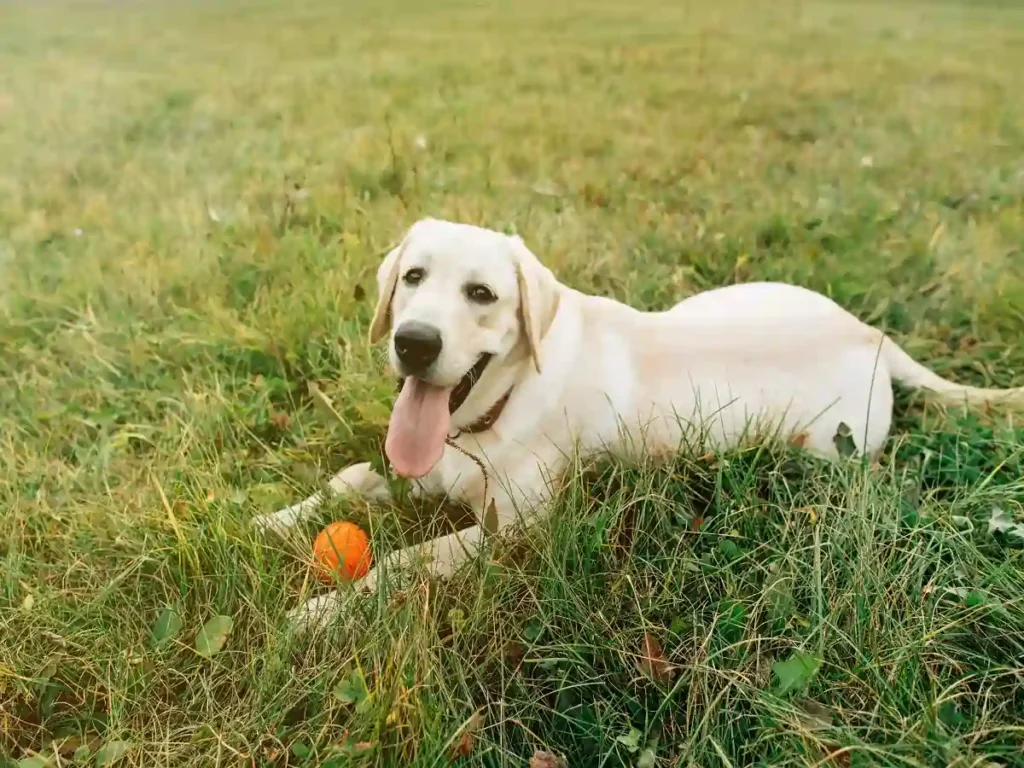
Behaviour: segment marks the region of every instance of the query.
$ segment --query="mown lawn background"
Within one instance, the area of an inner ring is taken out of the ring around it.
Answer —
[[[941,412],[901,392],[893,437],[881,466],[827,465],[770,445],[722,456],[681,456],[668,467],[599,466],[574,478],[546,525],[519,535],[448,585],[425,582],[369,598],[327,634],[304,639],[287,633],[285,611],[321,590],[306,565],[313,535],[329,519],[352,518],[370,529],[378,552],[420,534],[408,508],[376,511],[340,500],[288,541],[255,535],[247,521],[300,499],[344,464],[378,456],[395,385],[365,337],[380,253],[423,214],[516,229],[568,285],[657,309],[717,285],[756,279],[788,280],[828,293],[944,375],[975,383],[1024,386],[1024,98],[1024,11],[1016,3],[681,0],[235,2],[53,2],[0,5],[0,759],[23,766],[524,765],[540,749],[580,766],[967,766],[1024,764],[1024,528],[1024,430],[1013,414]]]

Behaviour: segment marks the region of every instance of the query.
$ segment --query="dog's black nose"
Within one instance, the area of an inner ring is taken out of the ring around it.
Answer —
[[[417,321],[407,321],[397,329],[394,338],[395,350],[400,361],[405,369],[404,374],[413,375],[422,373],[436,361],[440,354],[443,346],[441,334],[436,327]]]

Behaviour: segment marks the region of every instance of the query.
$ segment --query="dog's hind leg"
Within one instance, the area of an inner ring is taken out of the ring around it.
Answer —
[[[374,470],[369,462],[352,465],[342,470],[328,481],[329,492],[319,491],[298,503],[275,512],[253,518],[252,525],[262,531],[270,530],[280,534],[294,527],[308,518],[331,497],[339,495],[357,495],[372,501],[386,501],[390,496],[386,480]]]

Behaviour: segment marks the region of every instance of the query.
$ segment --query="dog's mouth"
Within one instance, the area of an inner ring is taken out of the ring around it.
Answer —
[[[399,379],[399,396],[394,406],[385,443],[385,451],[396,473],[401,476],[415,479],[425,476],[440,459],[451,423],[451,415],[461,407],[493,357],[485,352],[454,387],[444,387],[432,384],[415,377]]]
[[[494,355],[485,352],[463,377],[457,385],[451,389],[449,397],[449,414],[454,414],[464,403],[472,389],[479,380]],[[406,381],[406,377],[398,377],[397,382],[397,388],[400,393]]]

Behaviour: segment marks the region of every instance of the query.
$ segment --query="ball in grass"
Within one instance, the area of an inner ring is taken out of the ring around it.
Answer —
[[[314,542],[313,549],[319,577],[329,583],[339,576],[343,579],[356,580],[366,575],[370,568],[372,559],[368,536],[359,526],[347,521],[337,521],[330,524],[319,533]]]

